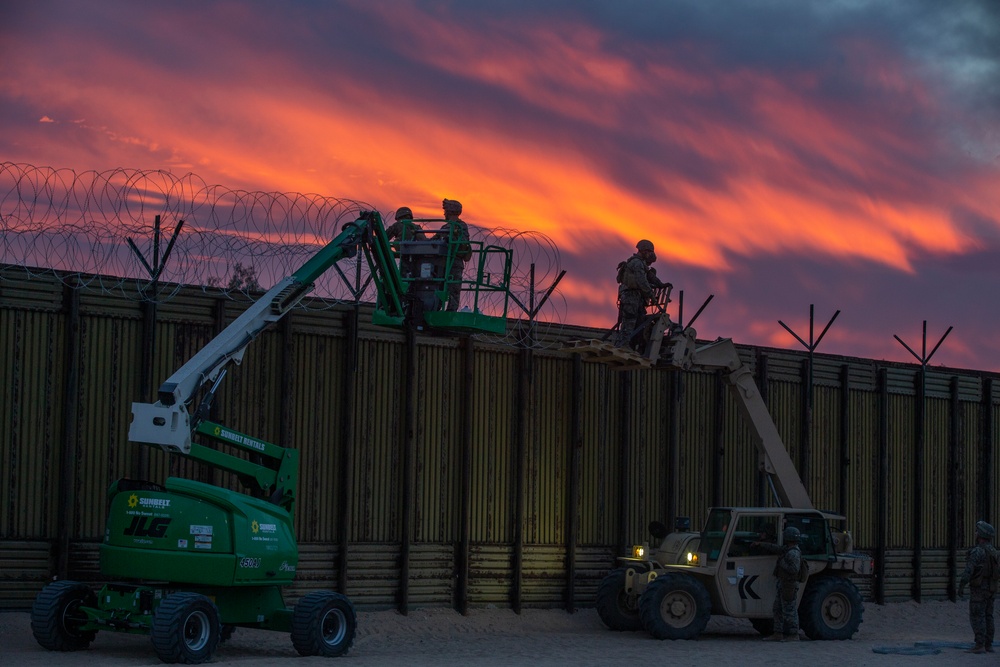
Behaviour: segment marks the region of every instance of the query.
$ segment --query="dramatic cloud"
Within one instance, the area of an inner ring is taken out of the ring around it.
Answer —
[[[842,310],[819,351],[913,361],[892,335],[919,342],[923,319],[936,335],[955,327],[933,362],[1000,371],[1000,313],[991,299],[1000,275],[1000,9],[995,2],[778,1],[762,3],[638,0],[616,2],[355,2],[233,3],[38,2],[1,10],[0,40],[0,159],[81,170],[123,167],[188,171],[233,188],[316,193],[371,202],[385,212],[405,202],[420,216],[436,215],[442,196],[462,199],[469,220],[479,225],[541,231],[557,242],[567,275],[560,287],[569,323],[608,326],[615,322],[614,267],[642,237],[656,242],[660,276],[684,290],[686,315],[715,293],[697,326],[703,337],[728,336],[742,343],[798,347],[776,320],[808,333],[808,305],[815,304],[819,327]]]

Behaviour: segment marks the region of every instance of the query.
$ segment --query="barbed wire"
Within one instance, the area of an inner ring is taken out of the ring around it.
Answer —
[[[267,287],[295,271],[362,211],[379,209],[364,202],[310,193],[255,192],[210,185],[192,172],[178,177],[168,171],[125,169],[79,171],[0,161],[0,263],[21,267],[29,277],[56,274],[66,283],[132,299],[170,301],[185,287],[198,286],[233,299],[251,299],[257,286]],[[510,292],[521,305],[537,302],[539,296],[557,282],[561,272],[559,252],[554,242],[542,233],[499,228],[491,229],[469,224],[471,240],[512,250]],[[367,265],[360,253],[339,263],[337,271],[328,271],[316,282],[313,297],[300,307],[324,309],[343,303],[376,300]],[[545,335],[564,325],[568,305],[556,286],[536,315],[535,330],[528,341],[528,327],[511,327],[505,336],[480,336],[502,344],[545,346]],[[511,303],[510,317],[519,317],[520,306]]]

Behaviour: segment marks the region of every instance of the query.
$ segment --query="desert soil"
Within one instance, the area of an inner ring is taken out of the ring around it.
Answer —
[[[505,609],[475,609],[466,616],[444,609],[415,610],[404,616],[394,611],[359,612],[356,640],[347,656],[328,662],[321,658],[299,658],[285,634],[241,629],[217,651],[213,664],[246,666],[327,664],[348,667],[407,665],[416,667],[510,665],[564,665],[568,667],[651,664],[704,665],[793,665],[811,667],[828,665],[1000,665],[1000,654],[970,655],[958,645],[971,646],[972,636],[967,617],[967,602],[932,601],[921,603],[867,604],[863,624],[853,640],[838,642],[763,643],[747,621],[714,616],[704,634],[692,641],[658,641],[641,632],[625,633],[608,631],[592,608],[571,614],[560,610],[524,610],[520,615]],[[0,664],[7,666],[159,665],[147,637],[101,632],[88,650],[74,653],[53,653],[40,648],[32,637],[28,612],[0,613]],[[929,655],[881,654],[874,650],[890,647],[940,651]]]

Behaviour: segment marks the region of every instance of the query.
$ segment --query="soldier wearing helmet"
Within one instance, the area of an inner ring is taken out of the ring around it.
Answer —
[[[763,639],[766,641],[799,641],[798,604],[798,592],[802,577],[804,563],[799,545],[801,533],[795,526],[787,526],[782,533],[783,546],[773,572],[776,579],[776,593],[773,608],[774,633]]]
[[[409,207],[403,206],[397,209],[394,216],[395,222],[386,229],[386,234],[389,241],[407,241],[414,240],[421,232],[421,227],[413,221],[413,213]],[[401,256],[399,266],[402,278],[411,279],[417,275],[417,263],[415,259],[409,256]]]
[[[618,329],[612,343],[620,347],[633,348],[632,342],[641,318],[646,312],[645,306],[649,303],[653,295],[652,289],[667,286],[656,277],[655,270],[650,266],[656,259],[653,242],[643,239],[636,244],[637,253],[619,264],[618,279],[618,300],[619,314]]]
[[[460,201],[448,199],[443,199],[442,204],[445,220],[445,224],[433,238],[439,240],[443,240],[449,242],[449,254],[452,258],[451,268],[448,275],[447,288],[448,296],[446,310],[451,311],[457,311],[459,306],[461,286],[465,264],[472,256],[468,226],[460,217],[463,209]]]
[[[974,633],[975,645],[967,652],[980,654],[993,651],[994,625],[994,602],[1000,578],[1000,555],[992,543],[995,536],[993,525],[981,520],[975,524],[976,543],[967,553],[965,568],[961,577],[958,593],[961,598],[967,585],[970,589],[969,612],[970,622]]]

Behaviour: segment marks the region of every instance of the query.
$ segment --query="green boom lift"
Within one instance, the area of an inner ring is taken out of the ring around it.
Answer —
[[[163,484],[123,479],[111,484],[105,534],[100,549],[100,571],[107,583],[97,592],[84,583],[58,579],[40,591],[31,610],[31,628],[36,639],[46,650],[67,651],[85,649],[100,630],[149,635],[156,655],[165,662],[200,663],[211,659],[220,641],[237,626],[289,632],[295,649],[302,655],[341,656],[349,650],[355,636],[356,616],[352,602],[342,594],[326,591],[309,592],[292,608],[286,607],[280,589],[293,581],[299,559],[292,517],[298,482],[298,451],[271,444],[209,420],[210,407],[230,362],[241,363],[245,349],[265,328],[281,319],[311,290],[316,279],[342,259],[364,252],[379,294],[373,321],[382,325],[437,330],[500,332],[504,331],[512,251],[474,243],[474,276],[461,284],[463,293],[472,295],[472,307],[462,312],[442,312],[456,244],[449,239],[389,242],[379,213],[364,212],[292,275],[280,281],[161,385],[156,403],[133,403],[129,439],[235,474],[249,493],[243,493],[189,479],[170,477]],[[501,312],[479,313],[480,295],[490,292],[502,293]],[[401,255],[429,267],[418,276],[402,277],[396,263]],[[195,435],[213,445],[194,442]]]

